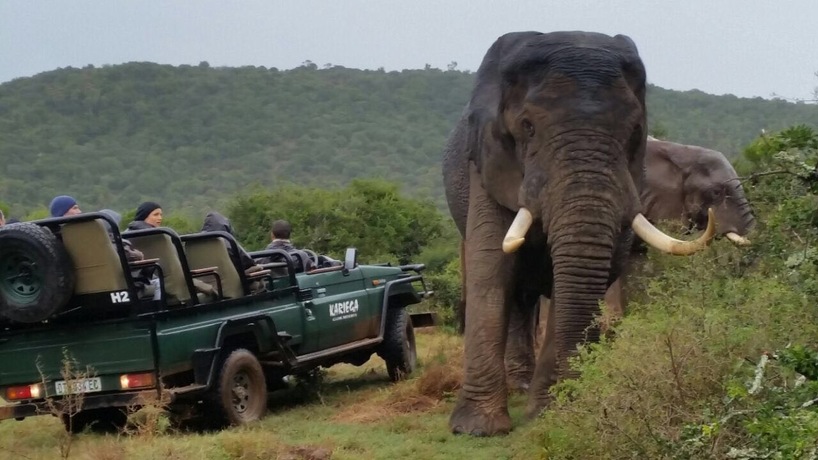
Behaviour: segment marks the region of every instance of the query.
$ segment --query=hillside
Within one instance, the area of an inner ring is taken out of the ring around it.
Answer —
[[[198,213],[208,207],[221,206],[226,198],[254,182],[269,187],[284,183],[328,187],[347,184],[353,178],[376,177],[398,182],[412,195],[430,197],[442,204],[439,156],[447,135],[468,98],[474,74],[434,69],[387,72],[333,67],[319,70],[313,63],[288,71],[259,67],[211,68],[206,64],[176,67],[149,63],[130,63],[116,66],[61,69],[0,84],[0,201],[8,204],[17,215],[46,204],[54,194],[71,193],[90,209],[103,207],[132,208],[143,199],[159,200],[169,212]],[[681,92],[649,87],[649,119],[660,123],[670,139],[713,147],[734,155],[763,128],[777,129],[796,123],[818,124],[818,106],[727,96],[712,96],[697,91]]]

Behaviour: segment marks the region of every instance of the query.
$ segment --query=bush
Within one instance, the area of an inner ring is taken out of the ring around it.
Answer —
[[[818,453],[818,414],[813,403],[817,397],[818,350],[818,236],[817,201],[810,178],[816,161],[811,148],[776,153],[767,164],[770,170],[787,172],[767,175],[756,174],[756,182],[745,188],[759,218],[751,249],[737,249],[725,241],[714,242],[709,251],[684,259],[650,253],[646,266],[654,275],[636,281],[647,288],[632,299],[628,314],[615,328],[615,340],[585,346],[573,365],[582,372],[578,380],[562,382],[554,387],[555,402],[538,423],[534,432],[549,459],[610,458],[788,458],[814,458]],[[757,366],[771,357],[778,358],[763,366]]]

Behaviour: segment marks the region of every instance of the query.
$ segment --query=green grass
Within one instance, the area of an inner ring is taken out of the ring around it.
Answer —
[[[476,438],[452,435],[448,429],[448,418],[454,403],[454,392],[444,392],[440,398],[422,395],[419,390],[424,373],[443,367],[445,372],[458,373],[462,356],[462,338],[442,332],[417,332],[420,361],[425,365],[410,380],[396,384],[389,383],[382,360],[374,357],[362,367],[340,365],[330,368],[316,396],[307,401],[299,401],[290,393],[272,395],[268,416],[254,425],[208,433],[172,432],[164,434],[103,435],[84,433],[74,439],[69,458],[96,460],[141,459],[223,459],[314,458],[324,454],[333,459],[396,459],[407,458],[430,459],[537,459],[539,450],[531,435],[534,424],[523,419],[524,395],[511,395],[510,409],[515,429],[508,437]],[[61,423],[55,417],[41,416],[19,421],[0,421],[0,443],[7,458],[36,459],[60,458],[60,443],[65,439]]]

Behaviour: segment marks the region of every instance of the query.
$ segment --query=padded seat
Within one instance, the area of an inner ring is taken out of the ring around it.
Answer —
[[[128,286],[120,258],[111,242],[106,228],[102,221],[98,219],[88,221],[67,223],[63,225],[60,231],[63,243],[73,262],[76,276],[76,280],[74,292],[78,295],[127,290]]]
[[[241,278],[226,248],[222,239],[217,237],[203,239],[187,240],[184,243],[185,251],[189,266],[191,270],[209,267],[217,267],[217,272],[220,277],[223,297],[228,298],[237,298],[242,297],[245,293]]]
[[[185,247],[185,251],[191,270],[203,267],[215,267],[221,283],[222,294],[223,298],[237,298],[266,290],[265,279],[270,279],[270,271],[256,265],[244,270],[238,258],[232,257],[228,249],[228,243],[238,253],[241,249],[231,234],[221,231],[214,231],[187,235],[182,236]]]
[[[154,258],[159,259],[158,263],[162,270],[164,287],[166,296],[167,305],[173,305],[181,303],[192,303],[193,296],[192,283],[188,285],[188,280],[177,250],[173,243],[171,234],[162,232],[144,235],[125,235],[137,249],[143,253],[146,258]],[[195,301],[200,301],[206,298],[197,296]]]

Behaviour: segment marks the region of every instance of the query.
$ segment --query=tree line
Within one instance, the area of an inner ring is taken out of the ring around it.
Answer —
[[[268,189],[289,185],[323,188],[344,187],[354,179],[379,178],[395,183],[409,196],[432,200],[440,210],[445,210],[440,173],[440,153],[470,94],[474,74],[449,68],[386,72],[309,64],[290,70],[260,67],[214,68],[203,63],[198,66],[174,66],[135,62],[113,66],[60,69],[0,84],[0,199],[15,216],[42,213],[49,200],[57,194],[69,193],[91,208],[129,208],[146,199],[159,200],[167,210],[179,215],[193,216],[228,205],[232,196],[256,186]],[[818,106],[774,100],[713,96],[697,91],[679,92],[648,86],[649,121],[652,129],[669,139],[718,149],[733,157],[763,129],[776,130],[797,123],[818,124]]]

